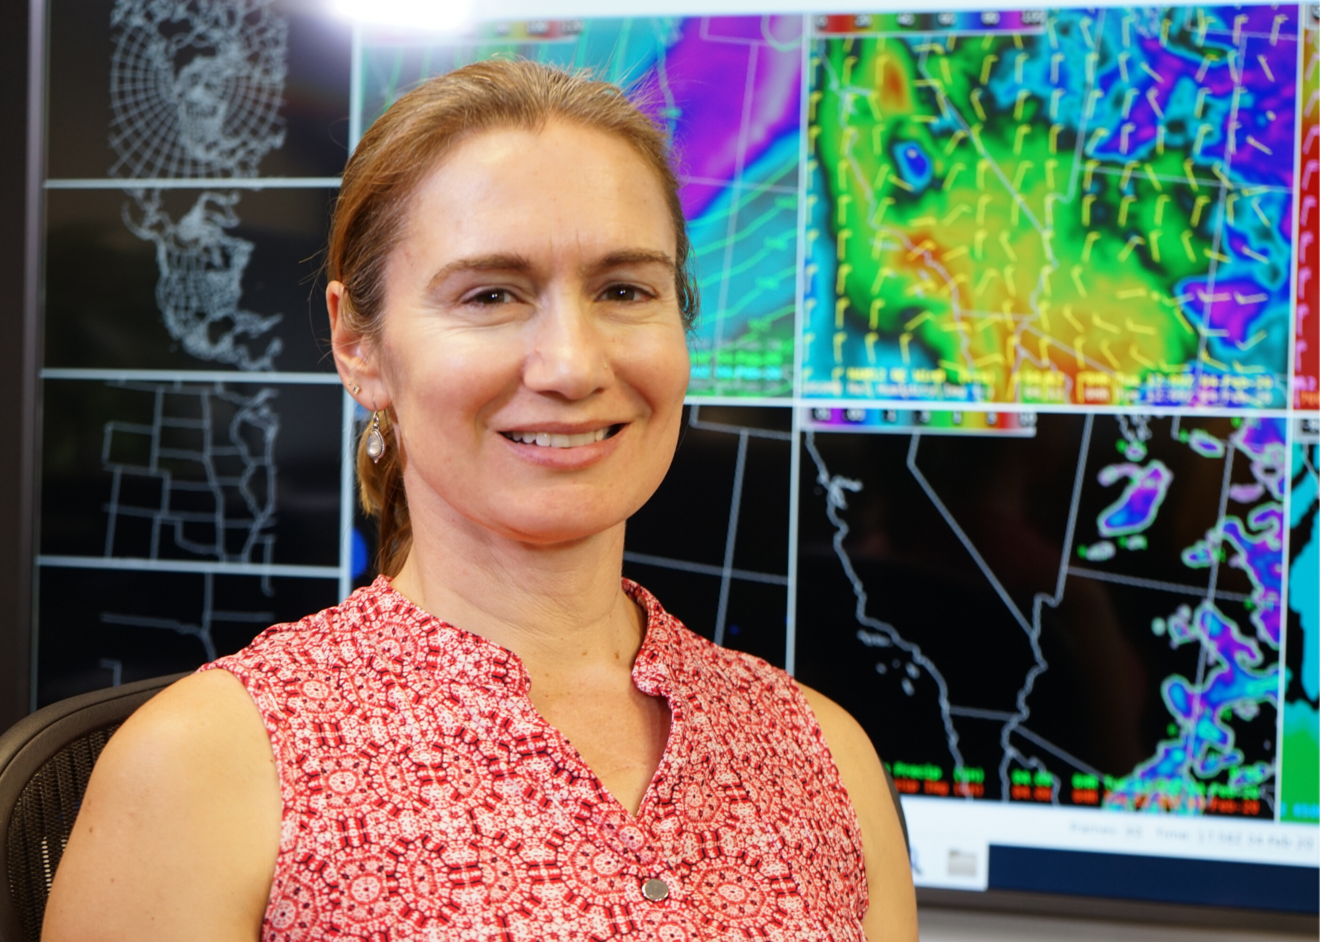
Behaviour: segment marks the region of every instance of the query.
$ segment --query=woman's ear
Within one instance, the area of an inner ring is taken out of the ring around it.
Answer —
[[[389,406],[390,399],[379,370],[379,359],[376,346],[368,336],[349,327],[348,309],[352,303],[342,282],[330,281],[326,289],[326,301],[330,324],[332,349],[337,371],[353,398],[368,411],[382,410]]]

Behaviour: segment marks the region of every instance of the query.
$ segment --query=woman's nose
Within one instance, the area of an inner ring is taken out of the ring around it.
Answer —
[[[537,392],[556,394],[573,401],[584,398],[608,385],[611,375],[606,337],[592,320],[589,302],[580,298],[557,296],[547,302],[532,321],[529,356],[524,371],[524,384]]]

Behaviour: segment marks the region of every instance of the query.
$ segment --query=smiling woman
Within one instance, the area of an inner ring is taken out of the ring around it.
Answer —
[[[336,362],[345,386],[375,417],[358,453],[363,502],[381,516],[381,577],[334,608],[264,632],[251,646],[163,692],[116,734],[97,768],[52,891],[46,939],[461,939],[574,940],[630,934],[641,940],[915,938],[915,906],[902,836],[877,757],[864,733],[841,709],[760,660],[708,644],[668,615],[650,593],[621,577],[625,522],[657,490],[674,454],[689,369],[685,335],[696,309],[687,238],[662,132],[614,87],[526,62],[484,62],[427,83],[395,103],[364,137],[347,168],[331,234],[326,295]]]

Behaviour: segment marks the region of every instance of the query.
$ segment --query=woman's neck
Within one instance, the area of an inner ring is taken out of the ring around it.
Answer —
[[[394,588],[424,610],[449,623],[483,637],[518,654],[533,677],[574,673],[593,664],[611,662],[632,665],[644,633],[644,615],[621,589],[624,523],[586,539],[548,546],[528,544],[502,537],[457,515],[441,514],[442,521],[414,519],[413,546],[403,567],[393,581]]]

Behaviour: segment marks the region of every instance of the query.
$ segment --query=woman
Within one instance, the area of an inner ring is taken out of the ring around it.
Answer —
[[[381,514],[381,578],[332,610],[267,631],[249,647],[162,692],[120,729],[100,760],[52,890],[46,940],[588,939],[915,939],[915,907],[902,836],[874,750],[859,726],[836,705],[754,658],[710,646],[672,619],[645,590],[620,579],[625,522],[657,488],[674,454],[689,367],[685,332],[697,304],[685,265],[690,249],[662,135],[617,89],[526,62],[485,62],[432,81],[399,100],[367,133],[347,167],[331,233],[327,297],[336,365],[349,392],[374,415],[358,456],[364,499]]]

